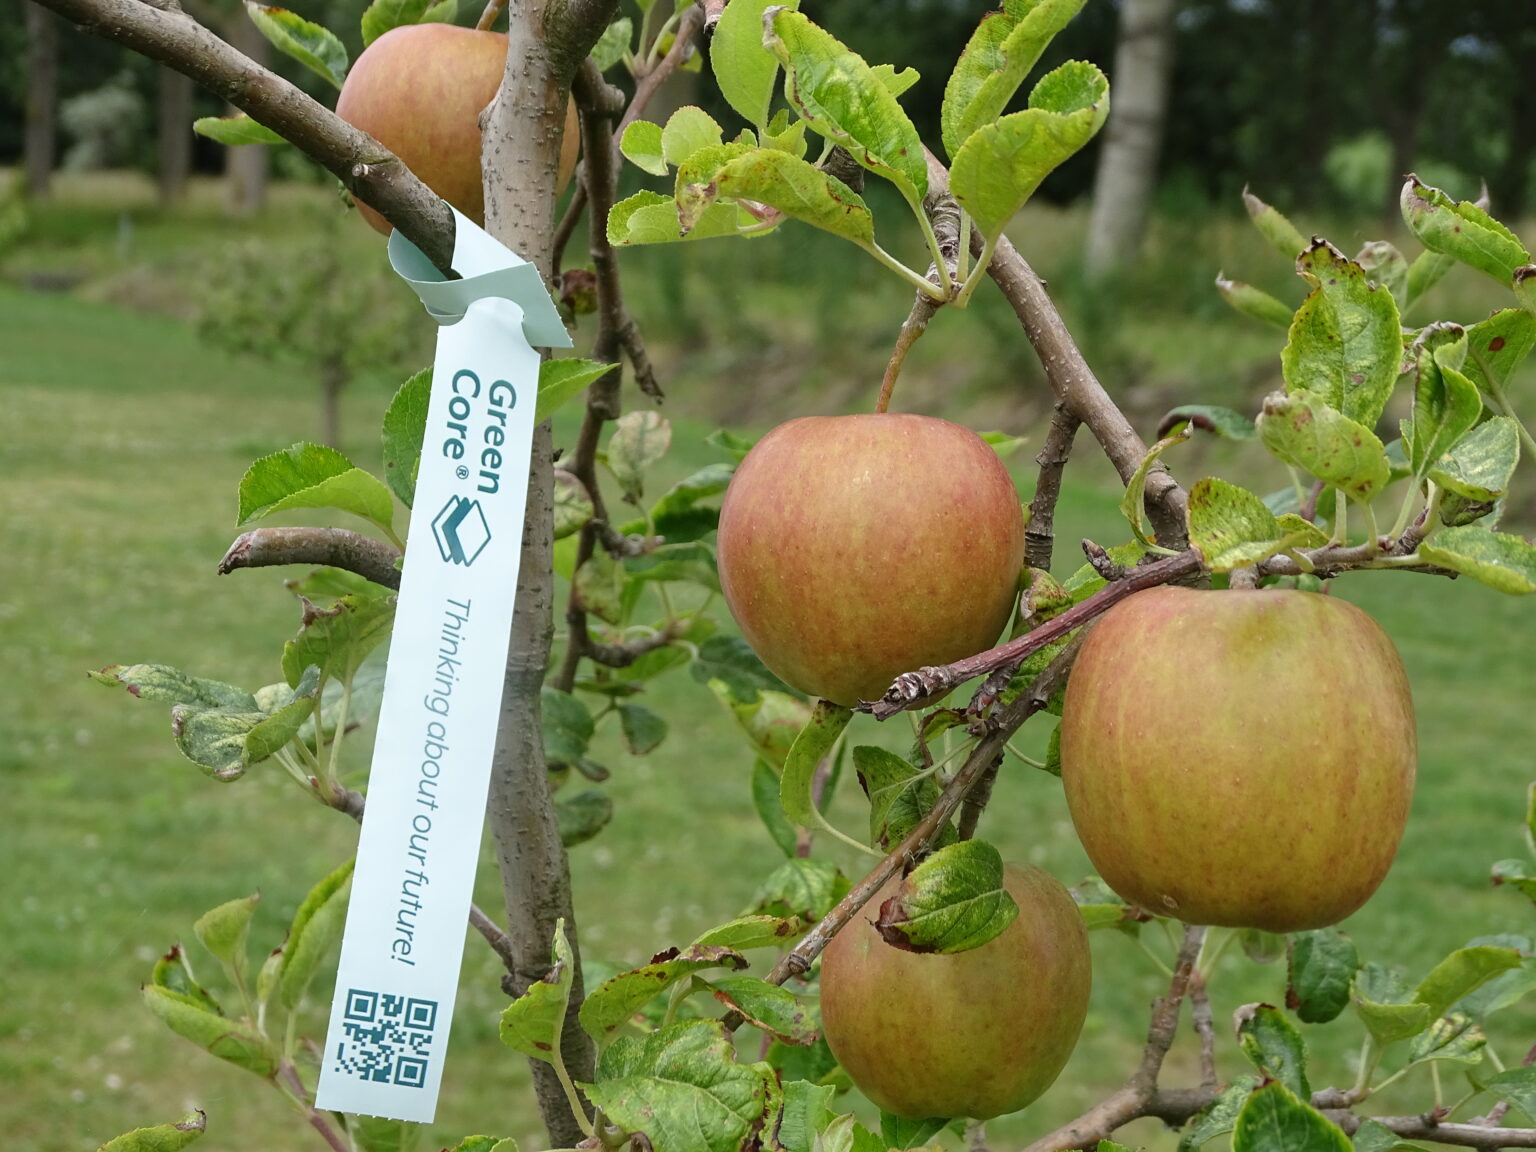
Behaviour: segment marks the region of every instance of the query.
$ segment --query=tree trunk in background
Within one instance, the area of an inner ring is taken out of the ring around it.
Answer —
[[[30,200],[47,197],[56,157],[56,132],[58,61],[58,19],[55,14],[34,4],[23,4],[27,49],[24,145],[25,194]]]
[[[1515,42],[1508,47],[1517,79],[1507,157],[1492,183],[1493,211],[1508,218],[1518,219],[1530,209],[1530,171],[1536,156],[1536,29],[1527,29],[1511,38]]]
[[[269,171],[270,149],[264,145],[246,145],[227,148],[226,171],[230,210],[237,215],[248,215],[260,210],[265,202]],[[265,66],[270,66],[270,44],[246,15],[243,6],[232,15],[226,28],[226,38],[245,55]]]
[[[158,186],[159,200],[163,206],[174,203],[184,198],[191,165],[193,132],[191,128],[194,86],[189,78],[168,68],[161,68],[159,78],[157,141]]]
[[[1089,277],[1097,277],[1134,262],[1140,248],[1155,183],[1166,114],[1173,50],[1173,20],[1179,0],[1124,0],[1112,77],[1111,109],[1096,175],[1085,262]]]

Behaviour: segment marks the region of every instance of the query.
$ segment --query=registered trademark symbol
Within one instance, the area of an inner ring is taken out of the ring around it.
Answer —
[[[457,477],[462,480],[468,477],[469,471],[466,466],[461,465],[456,468],[455,473]]]

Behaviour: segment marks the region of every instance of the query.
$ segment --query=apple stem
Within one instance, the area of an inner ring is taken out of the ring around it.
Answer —
[[[875,409],[876,414],[887,412],[896,381],[908,352],[925,331],[941,302],[919,293],[906,320],[901,326],[893,352],[885,372]]]

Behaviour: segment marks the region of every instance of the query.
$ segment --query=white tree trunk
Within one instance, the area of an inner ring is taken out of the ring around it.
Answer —
[[[1098,277],[1134,262],[1139,251],[1154,188],[1166,114],[1173,52],[1173,20],[1179,0],[1123,0],[1119,39],[1112,73],[1111,109],[1096,175],[1085,260],[1088,275]]]

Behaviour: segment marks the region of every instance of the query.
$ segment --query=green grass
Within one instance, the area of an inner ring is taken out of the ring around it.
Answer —
[[[139,227],[126,257],[112,248],[112,215],[84,199],[37,218],[43,234],[0,260],[0,274],[55,266],[70,235],[93,301],[0,289],[0,528],[0,661],[8,670],[0,706],[0,780],[6,789],[5,898],[0,904],[0,1127],[15,1150],[91,1149],[123,1129],[173,1118],[193,1104],[210,1112],[209,1149],[319,1147],[273,1092],[166,1031],[136,1001],[153,959],[212,905],[261,889],[253,950],[273,947],[306,888],[351,852],[356,828],[303,798],[272,764],[229,786],[207,780],[172,748],[165,709],[89,683],[84,670],[115,662],[158,661],[254,687],[277,679],[280,643],[297,625],[297,606],[274,572],[213,573],[233,534],[235,485],[250,458],[313,434],[313,386],[293,373],[201,346],[183,321],[118,308],[112,285],[152,279],[162,257],[183,269],[217,241],[218,216],[207,208]],[[1524,854],[1520,824],[1536,731],[1530,700],[1536,606],[1463,582],[1382,573],[1340,581],[1338,592],[1366,606],[1399,641],[1420,709],[1421,783],[1402,853],[1382,892],[1347,925],[1366,956],[1401,963],[1410,979],[1476,934],[1531,931],[1531,907],[1486,882],[1491,861]],[[613,771],[614,824],[571,858],[585,951],[593,958],[634,963],[738,912],[779,856],[753,817],[746,788],[750,759],[708,691],[681,673],[660,680],[646,701],[669,718],[673,734],[655,755],[635,760],[605,730],[597,754]],[[675,254],[646,254],[655,277],[630,289],[636,314],[655,330],[675,428],[672,476],[711,458],[700,413],[731,416],[748,431],[797,408],[863,407],[907,300],[872,281],[810,310],[781,282],[748,304],[722,256],[700,246],[701,268],[684,275]],[[995,1148],[1008,1148],[1091,1104],[1132,1069],[1161,976],[1126,938],[1095,937],[1096,991],[1083,1043],[1057,1088],[1024,1115],[990,1125]],[[501,1004],[493,957],[471,937],[433,1148],[471,1131],[500,1131],[541,1147],[524,1068],[495,1038]],[[983,420],[1026,432],[1019,384],[1039,375],[1011,328],[979,304],[920,342],[901,394],[912,408],[953,402]],[[1146,358],[1155,391],[1207,378],[1231,382],[1279,342],[1216,311],[1179,320],[1165,303],[1136,308],[1124,332],[1093,330]],[[1040,863],[1071,883],[1088,873],[1054,779],[1010,762],[982,829],[1010,857]],[[1072,539],[1122,540],[1110,475],[1084,436],[1062,512],[1058,568],[1073,567]],[[1283,972],[1253,965],[1230,949],[1213,985],[1219,1027],[1239,1003],[1283,998]],[[1344,1082],[1359,1033],[1349,1021],[1310,1031],[1316,1084]],[[371,381],[346,396],[347,450],[367,465],[387,386]],[[1077,217],[1041,214],[1026,219],[1019,239],[1043,269],[1065,261]],[[1205,445],[1171,461],[1182,476],[1244,474],[1238,453]],[[750,245],[749,256],[788,271],[814,244]],[[1494,1035],[1504,1060],[1518,1060],[1532,1021],[1522,1016]],[[856,788],[844,787],[833,814],[843,828],[864,821]],[[485,908],[499,907],[499,885],[487,850],[476,893]],[[855,739],[900,741],[905,731],[861,721]],[[1131,1130],[1128,1142],[1172,1147],[1151,1125]],[[1169,1066],[1176,1077],[1194,1066],[1186,1037]],[[1423,1107],[1428,1087],[1412,1077],[1404,1106]],[[1019,744],[1038,754],[1047,728],[1035,723]],[[943,358],[970,342],[975,349],[953,373]],[[1224,1040],[1222,1073],[1241,1071],[1237,1052]],[[1191,281],[1214,271],[1203,258],[1179,273]],[[708,335],[685,359],[689,324]]]

